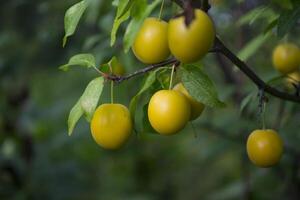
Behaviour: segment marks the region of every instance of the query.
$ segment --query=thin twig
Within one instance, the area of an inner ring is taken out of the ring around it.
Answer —
[[[132,73],[125,76],[121,76],[111,75],[107,76],[106,78],[115,82],[119,83],[121,82],[129,79],[139,75],[144,74],[155,69],[163,67],[167,65],[175,64],[176,66],[179,65],[179,61],[174,58],[170,59],[169,59],[160,63],[150,65],[142,69],[136,71]]]

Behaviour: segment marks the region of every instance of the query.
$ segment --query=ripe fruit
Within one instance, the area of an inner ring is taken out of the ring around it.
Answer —
[[[132,123],[130,113],[127,108],[123,105],[119,104],[101,104],[96,110],[93,116],[91,123],[91,129],[92,135],[97,144],[106,149],[117,149],[121,147],[125,143],[129,137],[132,131]]]
[[[170,54],[169,48],[168,46],[167,37],[168,23],[162,20],[161,20],[154,18],[147,18],[144,22],[136,37],[132,48],[135,55],[141,62],[148,64],[158,63],[165,60]]]
[[[282,140],[276,131],[269,129],[267,130],[256,130],[251,133],[248,138],[247,143],[247,150],[248,156],[252,163],[260,167],[269,167],[274,165],[279,162],[280,159],[282,155],[283,149],[283,142]]]
[[[296,45],[289,43],[285,43],[287,44],[281,44],[279,45],[274,49],[272,58],[273,64],[276,69],[283,74],[287,74],[297,70],[300,64],[300,50]]]
[[[203,111],[205,107],[204,105],[193,98],[188,92],[185,88],[182,83],[178,83],[173,89],[180,92],[186,96],[191,106],[191,113],[190,120],[193,120],[200,116],[200,115]]]
[[[186,124],[189,120],[191,112],[191,108],[189,103],[187,99],[184,95],[177,91],[171,90],[160,90],[153,95],[150,100],[148,108],[148,116],[150,123],[155,130],[159,133],[163,135],[171,135],[176,133],[185,127]]]
[[[184,16],[176,18],[170,20],[168,30],[168,42],[171,53],[180,61],[184,63],[189,63],[194,62],[202,58],[209,50],[212,46],[214,41],[215,35],[215,31],[213,23],[209,16],[204,12],[196,8],[195,13],[195,18],[189,26],[187,27],[184,21]]]

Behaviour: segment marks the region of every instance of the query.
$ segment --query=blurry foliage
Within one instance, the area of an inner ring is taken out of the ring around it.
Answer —
[[[130,50],[126,55],[122,49],[122,40],[119,34],[123,34],[128,23],[121,24],[115,45],[110,48],[110,34],[116,10],[111,1],[99,0],[90,0],[91,5],[83,15],[75,34],[69,38],[65,48],[61,48],[64,34],[63,21],[65,11],[79,1],[71,0],[13,0],[1,2],[0,7],[0,170],[0,199],[53,199],[57,200],[96,199],[212,199],[299,199],[300,183],[299,171],[300,149],[300,114],[298,105],[270,97],[267,107],[267,127],[278,129],[286,144],[285,153],[279,165],[269,169],[260,169],[253,166],[247,158],[245,148],[246,137],[252,130],[261,126],[259,120],[257,92],[253,84],[237,70],[230,71],[236,79],[229,81],[223,73],[222,66],[232,67],[227,61],[210,54],[203,60],[204,70],[215,83],[221,100],[226,102],[226,108],[212,109],[208,108],[198,120],[189,124],[182,133],[172,137],[166,137],[144,133],[133,136],[127,146],[116,152],[106,151],[97,146],[91,137],[88,124],[81,120],[72,136],[68,137],[66,120],[68,113],[90,80],[98,76],[94,71],[81,68],[76,68],[65,74],[56,68],[66,62],[71,56],[81,53],[90,53],[94,55],[96,64],[107,63],[113,55],[117,56],[129,73],[144,66],[132,56]],[[270,59],[272,50],[281,40],[277,35],[276,27],[270,25],[276,17],[288,10],[293,10],[293,1],[274,0],[270,1],[246,0],[229,1],[215,0],[210,11],[222,39],[235,52],[240,54],[265,81],[280,76],[273,70]],[[116,86],[116,101],[129,106],[130,99],[137,93],[144,77],[138,77]],[[143,114],[143,106],[148,102],[152,89],[142,94],[137,105],[137,119],[141,121]],[[283,40],[287,40],[299,44],[299,19]],[[164,11],[164,17],[169,18],[177,8],[166,1],[168,9]],[[109,102],[109,89],[106,84],[99,103]],[[249,93],[253,93],[252,97],[240,108],[241,102]],[[269,27],[269,36],[260,36]],[[158,8],[151,15],[157,16]],[[113,1],[114,5],[119,1]],[[283,87],[282,83],[277,87]]]

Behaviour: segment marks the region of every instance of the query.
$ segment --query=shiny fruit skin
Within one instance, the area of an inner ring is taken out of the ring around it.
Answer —
[[[167,38],[168,23],[162,20],[155,18],[147,18],[144,22],[135,39],[132,49],[135,56],[142,62],[146,64],[152,64],[161,62],[168,58],[170,54]]]
[[[285,43],[287,44],[281,44],[276,47],[273,52],[272,59],[273,64],[276,70],[277,69],[280,73],[284,74],[287,74],[297,70],[300,65],[300,50],[296,45],[289,43]]]
[[[259,167],[270,167],[278,163],[279,162],[283,152],[283,142],[282,140],[276,131],[269,129],[265,130],[256,130],[251,133],[248,138],[247,143],[247,150],[248,156],[252,163]]]
[[[176,18],[170,20],[168,28],[168,42],[171,53],[180,61],[184,63],[190,63],[195,62],[202,58],[211,48],[214,42],[215,34],[215,30],[214,25],[212,21],[208,15],[204,12],[196,8],[195,13],[195,18],[189,26],[187,27],[184,21],[184,16]]]
[[[183,85],[182,83],[179,83],[175,85],[173,89],[180,92],[185,95],[187,99],[188,99],[191,106],[191,112],[190,121],[194,120],[194,119],[198,118],[203,111],[205,107],[205,105],[201,103],[196,100],[191,96]]]
[[[123,105],[119,104],[101,104],[96,110],[93,116],[91,123],[91,130],[93,138],[97,144],[106,149],[114,150],[120,148],[124,144],[125,144],[131,134],[132,130],[132,123],[129,110]]]
[[[187,99],[184,95],[177,91],[173,90],[160,90],[153,95],[150,100],[148,108],[148,116],[150,123],[155,130],[162,135],[172,135],[183,129],[189,120],[191,112],[191,108],[189,103]]]

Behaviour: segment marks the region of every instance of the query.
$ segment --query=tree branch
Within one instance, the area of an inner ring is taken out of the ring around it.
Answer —
[[[125,80],[127,80],[131,78],[148,72],[158,68],[163,67],[167,65],[170,65],[175,64],[177,67],[180,63],[180,62],[174,58],[170,58],[172,59],[169,59],[160,63],[150,65],[125,76],[108,75],[104,78],[106,78],[115,82],[119,83]]]
[[[271,95],[277,97],[281,99],[295,102],[300,103],[300,96],[294,95],[284,92],[280,91],[275,88],[270,86],[266,83],[260,78],[258,77],[252,69],[248,67],[248,65],[241,60],[224,45],[218,37],[216,37],[215,41],[215,45],[213,49],[209,51],[215,53],[220,53],[226,57],[242,71],[246,76],[252,80],[254,84],[256,84],[259,90],[262,90]],[[107,75],[106,78],[115,82],[119,83],[125,80],[127,80],[131,78],[148,72],[158,68],[163,67],[167,65],[174,64],[178,66],[180,62],[174,58],[170,59],[156,64],[150,65],[140,70],[135,71],[131,74],[125,76]]]
[[[266,83],[256,75],[254,71],[248,67],[246,63],[245,63],[241,60],[224,45],[218,37],[216,37],[215,42],[215,48],[217,52],[221,53],[226,57],[234,64],[246,75],[252,80],[254,84],[256,84],[259,89],[263,90],[267,93],[271,94],[273,96],[286,100],[295,102],[300,103],[300,96],[294,95],[284,92],[280,91],[273,87],[272,87]]]

